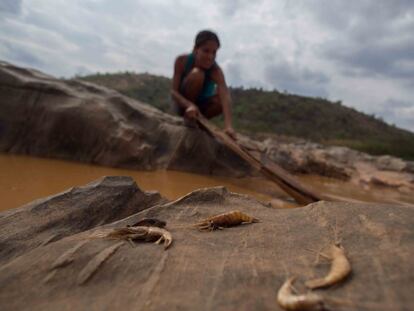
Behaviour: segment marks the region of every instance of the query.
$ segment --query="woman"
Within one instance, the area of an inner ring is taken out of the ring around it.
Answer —
[[[224,129],[227,134],[235,139],[235,133],[232,126],[231,107],[231,101],[229,92],[223,72],[215,61],[217,51],[220,46],[220,42],[216,34],[207,30],[203,30],[196,35],[194,47],[192,53],[178,56],[175,60],[173,82],[171,93],[175,103],[178,113],[188,119],[195,119],[200,113],[209,119],[223,113],[224,117]]]

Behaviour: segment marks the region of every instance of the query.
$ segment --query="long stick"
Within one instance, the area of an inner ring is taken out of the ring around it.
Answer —
[[[325,197],[307,188],[301,184],[290,174],[274,163],[269,162],[265,164],[251,153],[245,149],[202,116],[200,114],[197,118],[200,125],[211,135],[216,138],[232,150],[242,158],[268,178],[277,184],[277,185],[294,198],[297,203],[304,205],[322,200],[329,200],[330,198]]]

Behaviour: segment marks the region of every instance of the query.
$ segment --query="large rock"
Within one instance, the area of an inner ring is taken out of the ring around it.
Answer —
[[[272,209],[249,197],[227,192],[223,187],[197,190],[174,202],[158,205],[108,225],[73,234],[62,239],[27,249],[7,260],[0,268],[0,306],[2,310],[228,310],[280,310],[276,303],[277,291],[288,275],[297,275],[296,288],[301,292],[305,291],[303,284],[305,280],[327,273],[328,265],[314,265],[316,255],[312,250],[320,250],[340,238],[352,264],[353,274],[342,284],[318,292],[326,298],[330,307],[335,310],[412,310],[414,306],[412,295],[414,290],[412,260],[414,253],[414,209],[398,206],[318,202],[303,208],[289,209]],[[133,247],[129,243],[97,238],[97,232],[133,223],[144,217],[154,217],[167,221],[167,227],[175,239],[169,250],[152,243],[141,243]],[[205,217],[237,209],[262,220],[261,222],[212,232],[200,232],[189,226]],[[61,221],[71,222],[70,208],[60,205]],[[3,241],[10,227],[20,226],[18,220],[1,224]],[[43,209],[52,213],[57,206],[43,203]],[[26,240],[39,239],[34,232]],[[10,246],[18,247],[18,241],[10,240]],[[35,202],[30,209],[35,209]]]
[[[71,235],[124,218],[128,216],[160,203],[166,203],[166,199],[161,197],[158,192],[144,192],[138,188],[134,180],[130,177],[105,177],[82,187],[75,187],[53,196],[37,200],[22,207],[0,213],[0,264],[32,249],[61,239],[66,236]]]
[[[183,170],[206,174],[241,175],[248,173],[251,169],[241,159],[199,129],[185,127],[181,119],[164,113],[150,106],[124,96],[115,91],[82,81],[69,81],[59,80],[32,69],[23,69],[4,62],[0,62],[0,151],[68,159],[110,166],[149,170],[160,168]]]
[[[332,146],[326,146],[301,139],[288,139],[281,137],[275,138],[266,138],[260,145],[269,159],[293,173],[308,174],[313,174],[351,181],[352,182],[367,188],[374,185],[393,188],[402,192],[414,192],[414,162],[406,161],[390,156],[372,156],[346,147]]]

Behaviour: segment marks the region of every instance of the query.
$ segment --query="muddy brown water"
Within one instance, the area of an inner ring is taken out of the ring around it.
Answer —
[[[230,191],[250,195],[263,202],[272,202],[284,207],[294,206],[292,200],[274,184],[260,178],[232,178],[200,175],[182,172],[161,170],[157,171],[140,171],[112,168],[59,160],[7,154],[0,154],[0,195],[1,199],[0,211],[18,207],[34,200],[61,192],[69,188],[84,185],[103,176],[132,176],[140,188],[146,191],[153,190],[159,191],[163,196],[171,200],[176,199],[194,190],[205,187],[224,186]],[[352,184],[318,176],[298,176],[299,179],[314,190],[353,199],[372,202],[405,203],[414,203],[414,198],[391,189],[372,188],[367,190]]]

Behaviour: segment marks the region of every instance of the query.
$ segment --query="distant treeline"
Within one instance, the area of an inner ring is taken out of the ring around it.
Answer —
[[[276,91],[266,91],[258,89],[231,88],[233,103],[234,126],[236,130],[246,133],[266,133],[279,134],[303,138],[324,144],[345,146],[375,155],[386,154],[397,156],[409,160],[414,160],[414,133],[389,125],[382,120],[341,105],[341,102],[331,102],[322,98],[315,98],[283,93]],[[171,85],[171,79],[146,73],[142,74],[124,72],[111,74],[95,74],[76,78],[102,85],[116,90],[126,95],[152,105],[165,112],[171,112],[171,102],[169,92]],[[223,122],[220,118],[215,123]]]

